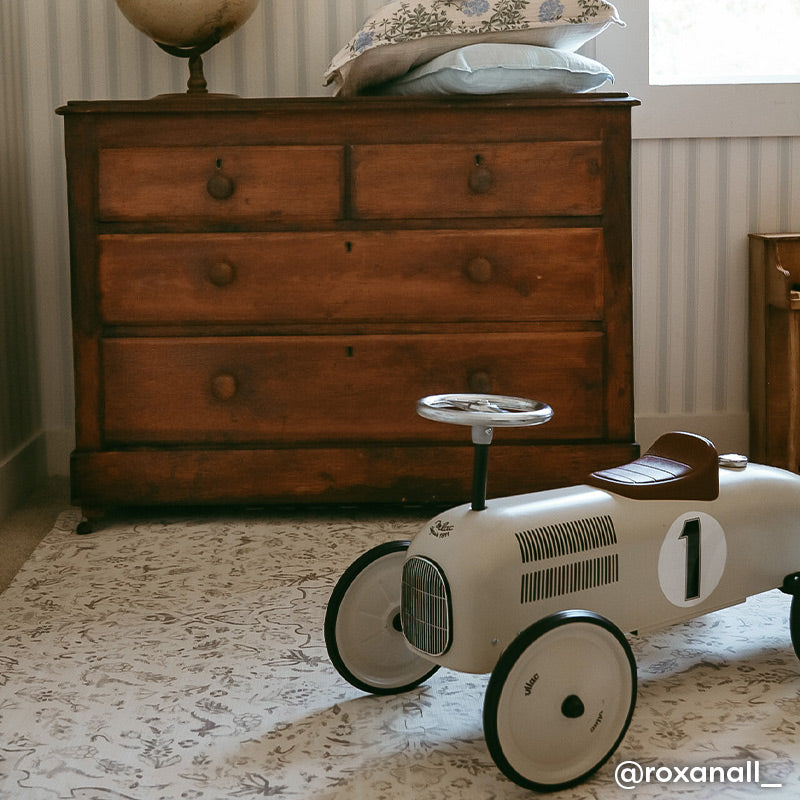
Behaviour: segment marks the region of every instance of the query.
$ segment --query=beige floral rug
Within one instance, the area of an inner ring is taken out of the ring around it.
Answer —
[[[393,519],[356,512],[290,514],[238,513],[220,517],[198,515],[118,522],[91,536],[75,536],[78,511],[65,512],[0,599],[0,798],[12,800],[216,800],[265,797],[364,800],[490,800],[530,798],[532,793],[507,781],[495,767],[483,740],[481,714],[487,678],[440,670],[423,686],[402,696],[366,697],[341,679],[328,660],[322,634],[325,605],[336,579],[355,558],[376,543],[413,537],[422,519],[411,513]],[[639,670],[639,702],[628,734],[611,760],[588,783],[552,796],[562,798],[668,797],[797,798],[800,794],[800,665],[791,647],[787,619],[790,599],[776,590],[737,606],[632,642]]]

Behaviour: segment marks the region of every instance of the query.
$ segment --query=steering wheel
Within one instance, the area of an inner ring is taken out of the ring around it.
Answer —
[[[472,503],[472,510],[479,511],[486,509],[486,489],[488,466],[488,451],[492,440],[494,427],[518,427],[539,425],[548,422],[553,416],[553,409],[543,402],[512,396],[488,394],[457,393],[427,396],[417,401],[416,408],[419,415],[428,419],[471,427],[472,441],[474,445],[474,457]]]
[[[473,442],[488,444],[491,440],[491,427],[518,427],[539,425],[548,422],[553,416],[553,409],[543,402],[512,396],[488,394],[456,393],[427,396],[417,401],[417,412],[420,416],[433,420],[454,424],[471,426],[473,430]],[[481,441],[476,441],[476,433]],[[481,435],[481,431],[488,432]]]

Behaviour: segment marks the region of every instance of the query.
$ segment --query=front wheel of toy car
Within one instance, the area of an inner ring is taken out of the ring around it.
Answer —
[[[383,695],[401,693],[417,687],[440,668],[415,653],[406,644],[400,621],[400,605],[402,572],[409,541],[396,541],[380,545],[366,552],[345,571],[335,586],[327,607],[324,628],[326,646],[332,663],[343,678],[362,691]]]
[[[521,786],[539,791],[556,791],[579,783],[604,764],[616,749],[627,731],[635,706],[637,683],[635,662],[629,644],[619,629],[606,619],[592,612],[564,611],[542,619],[520,634],[502,655],[490,678],[484,704],[484,731],[489,750],[498,767],[508,778]]]

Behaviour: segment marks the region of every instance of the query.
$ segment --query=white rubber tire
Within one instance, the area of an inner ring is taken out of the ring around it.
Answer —
[[[555,791],[577,784],[601,767],[615,751],[627,731],[635,706],[637,683],[635,663],[629,644],[622,633],[606,619],[592,612],[566,611],[544,618],[519,635],[500,658],[487,687],[484,709],[484,726],[487,744],[496,764],[507,777],[519,785],[539,791]]]
[[[324,632],[328,654],[339,674],[355,687],[372,694],[398,694],[416,687],[437,671],[438,667],[411,650],[403,636],[400,624],[400,606],[402,571],[409,542],[396,541],[380,545],[365,553],[348,568],[336,584],[327,607]]]

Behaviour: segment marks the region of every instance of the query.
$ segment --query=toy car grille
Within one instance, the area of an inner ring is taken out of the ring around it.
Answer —
[[[415,556],[406,561],[403,569],[401,599],[401,616],[403,633],[409,643],[419,651],[432,656],[441,656],[449,649],[452,639],[452,625],[449,588],[445,576],[437,565],[429,559]]]

